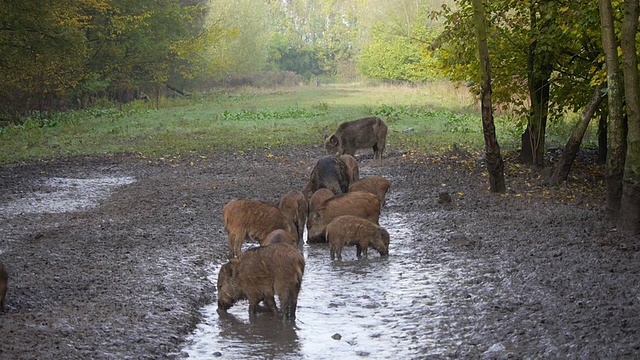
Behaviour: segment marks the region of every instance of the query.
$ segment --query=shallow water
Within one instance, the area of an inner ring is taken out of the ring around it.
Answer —
[[[302,289],[299,296],[296,322],[284,322],[267,313],[249,319],[246,300],[237,304],[222,318],[216,312],[216,303],[203,308],[204,321],[189,338],[189,345],[183,349],[193,359],[208,359],[214,356],[231,359],[263,358],[296,359],[330,359],[340,353],[340,357],[407,358],[438,356],[454,352],[460,341],[449,334],[445,336],[440,332],[454,322],[448,309],[452,300],[444,298],[441,290],[457,271],[414,251],[413,243],[416,236],[409,225],[409,220],[396,213],[381,216],[381,225],[389,231],[391,238],[389,257],[381,257],[374,249],[370,249],[368,258],[356,259],[355,247],[344,249],[342,260],[330,261],[328,244],[305,245],[303,249],[306,263]],[[212,269],[210,280],[215,283],[219,265]],[[421,237],[431,238],[438,235],[421,233]]]
[[[95,207],[103,199],[109,196],[115,187],[130,184],[136,181],[134,177],[109,177],[87,178],[82,179],[74,178],[51,177],[41,179],[40,190],[6,203],[0,207],[0,215],[9,217],[21,214],[27,214],[56,213],[85,210]]]

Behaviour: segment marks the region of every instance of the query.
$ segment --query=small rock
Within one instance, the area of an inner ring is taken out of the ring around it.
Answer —
[[[449,193],[447,192],[440,192],[438,198],[438,203],[443,204],[452,202],[452,199]]]
[[[334,333],[336,334],[332,335],[332,339],[337,340],[341,340],[342,336],[338,333]]]
[[[222,355],[222,353],[218,351],[214,352],[212,355],[215,357],[221,357]]]

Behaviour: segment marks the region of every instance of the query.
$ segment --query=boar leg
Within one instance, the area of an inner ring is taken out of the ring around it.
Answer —
[[[231,259],[235,257],[239,257],[241,252],[241,247],[244,236],[241,236],[232,232],[228,232],[229,259]]]
[[[330,244],[330,256],[331,260],[334,260],[335,258],[336,252],[334,247],[333,244]]]
[[[282,313],[282,320],[291,319],[295,319],[295,314],[297,303],[297,298],[293,293],[293,291],[285,291],[279,295]]]
[[[297,301],[300,289],[300,283],[293,289],[292,289],[289,302],[290,304],[288,311],[289,311],[289,318],[291,319],[295,319],[296,317]]]
[[[277,308],[274,297],[265,297],[264,302],[265,306],[269,309],[269,311],[273,313],[277,313]]]
[[[258,304],[260,300],[256,297],[254,296],[250,296],[248,300],[249,300],[249,314],[251,315],[255,315],[258,311],[259,307]]]

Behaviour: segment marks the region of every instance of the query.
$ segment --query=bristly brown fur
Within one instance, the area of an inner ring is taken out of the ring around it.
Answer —
[[[325,201],[309,215],[308,222],[308,242],[321,242],[326,241],[325,236],[326,227],[334,218],[344,215],[352,215],[364,218],[378,225],[381,209],[380,202],[376,196],[367,192],[355,192],[335,196]]]
[[[326,226],[326,238],[330,245],[330,255],[333,260],[336,256],[341,259],[342,249],[346,246],[356,246],[357,250],[357,256],[359,257],[363,254],[367,257],[367,248],[372,247],[378,251],[383,256],[388,254],[389,246],[389,234],[386,229],[365,219],[355,216],[348,215],[335,218]]]
[[[281,243],[276,243],[268,246],[256,248],[246,252],[238,259],[233,259],[221,268],[218,278],[218,311],[225,311],[238,301],[245,298],[249,300],[249,314],[256,314],[259,301],[264,301],[268,308],[273,312],[277,311],[275,296],[279,299],[283,317],[293,319],[296,311],[298,295],[301,287],[305,264],[303,256],[298,252],[297,248],[289,244]]]
[[[380,201],[382,206],[384,206],[386,202],[386,195],[391,186],[391,181],[384,178],[380,176],[369,176],[361,179],[355,182],[350,185],[349,192],[363,191],[371,193],[377,196]]]
[[[289,234],[293,239],[297,239],[298,233],[295,225],[277,206],[261,201],[249,199],[242,199],[229,202],[224,207],[222,213],[224,226],[228,236],[229,258],[241,255],[241,245],[245,239],[256,241],[261,244],[271,232],[278,229],[282,229]]]
[[[328,154],[333,155],[341,155],[346,154],[354,156],[357,149],[369,148],[373,148],[374,154],[374,159],[381,159],[384,151],[388,129],[387,125],[378,117],[374,116],[360,119],[348,122],[341,123],[334,133],[325,139],[325,146]]]

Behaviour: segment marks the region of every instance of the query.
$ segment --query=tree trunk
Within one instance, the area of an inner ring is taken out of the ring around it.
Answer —
[[[549,180],[550,185],[559,185],[566,180],[581,144],[585,132],[591,119],[596,111],[599,107],[604,97],[603,86],[599,86],[595,91],[590,101],[586,107],[582,115],[580,120],[566,144],[561,158],[554,172]]]
[[[603,112],[600,117],[598,127],[598,158],[597,162],[600,164],[605,164],[606,160],[607,152],[607,122],[608,114],[607,112]]]
[[[527,62],[527,68],[529,92],[531,103],[531,108],[529,116],[527,130],[522,138],[522,145],[521,160],[526,163],[530,163],[536,167],[544,167],[545,144],[546,128],[550,95],[550,79],[553,68],[551,62],[544,53],[537,50],[537,40],[534,39],[529,46],[529,52]],[[530,17],[531,29],[533,30],[546,26],[543,24],[538,24],[538,12],[534,1],[530,9]]]
[[[607,158],[605,166],[605,177],[607,189],[607,213],[613,219],[618,219],[621,211],[622,185],[626,147],[623,112],[623,107],[617,48],[613,22],[612,7],[610,0],[599,0],[599,5],[602,33],[602,40],[606,63],[608,91],[608,103],[609,111],[607,129]]]
[[[625,9],[621,37],[622,58],[624,79],[624,91],[626,102],[626,110],[628,125],[626,156],[623,179],[623,190],[621,204],[621,226],[624,232],[634,235],[640,235],[640,95],[636,41],[636,35],[638,31],[639,0],[625,0]]]
[[[172,84],[167,83],[163,84],[169,89],[177,93],[182,96],[186,96],[185,92],[182,90],[177,88],[177,87],[170,85]]]
[[[486,38],[485,17],[484,10],[482,6],[482,0],[473,0],[474,20],[478,45],[480,69],[481,81],[481,99],[483,130],[485,142],[486,162],[489,175],[490,185],[490,192],[504,193],[506,189],[503,170],[504,166],[495,132],[494,120],[492,110],[492,98],[491,79],[488,48]]]

